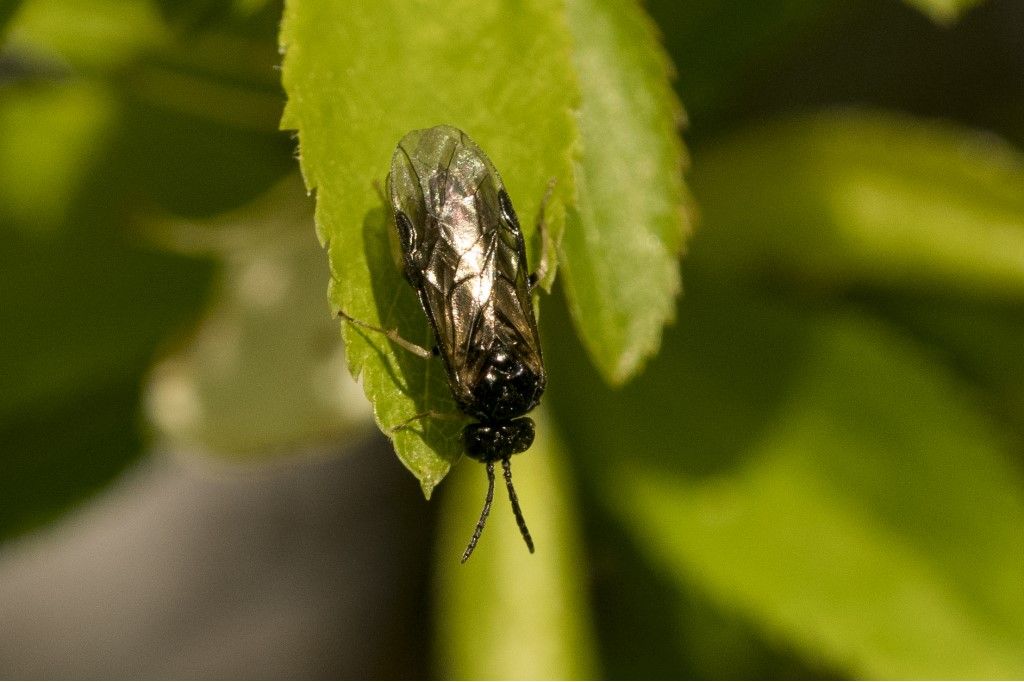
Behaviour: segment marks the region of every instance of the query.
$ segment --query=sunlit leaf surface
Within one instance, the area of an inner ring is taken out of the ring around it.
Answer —
[[[631,377],[658,348],[663,326],[673,319],[680,282],[678,258],[690,225],[682,176],[686,159],[679,136],[684,114],[669,84],[670,66],[659,45],[653,25],[637,3],[620,0],[572,0],[566,4],[574,41],[573,62],[578,72],[581,94],[578,116],[582,146],[576,165],[578,201],[562,243],[565,291],[580,335],[594,362],[611,383],[620,383]]]
[[[289,99],[282,127],[298,130],[301,165],[309,188],[316,189],[318,230],[330,253],[332,305],[368,323],[394,328],[411,341],[432,347],[426,321],[413,292],[401,277],[392,256],[386,214],[372,183],[385,181],[395,144],[409,130],[447,123],[463,129],[484,149],[500,172],[523,223],[533,264],[539,255],[532,224],[549,179],[557,178],[555,195],[546,212],[552,240],[561,235],[565,199],[573,195],[571,156],[577,138],[570,108],[576,103],[576,87],[569,60],[569,38],[558,7],[533,1],[511,7],[465,0],[435,4],[387,1],[370,4],[309,0],[287,2],[281,41],[284,57],[283,78]],[[455,411],[439,360],[422,361],[377,334],[345,325],[344,333],[350,368],[374,404],[376,420],[384,430],[428,409],[449,413]],[[393,436],[399,456],[429,494],[462,452],[459,422],[426,419],[417,427]]]

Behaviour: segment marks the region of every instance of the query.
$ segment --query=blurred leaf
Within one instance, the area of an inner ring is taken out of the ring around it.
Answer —
[[[770,301],[756,304],[739,297],[690,292],[682,312],[691,323],[672,335],[644,379],[614,397],[594,389],[593,382],[552,386],[554,408],[574,435],[574,453],[600,456],[578,470],[593,474],[606,502],[664,570],[685,585],[696,584],[722,604],[760,624],[773,638],[784,638],[858,677],[1017,677],[1024,668],[1021,650],[1024,567],[1024,488],[999,435],[963,395],[962,387],[915,345],[862,317],[798,314]],[[564,359],[552,358],[553,375]]]
[[[447,679],[592,679],[596,673],[596,657],[588,614],[585,576],[588,571],[583,555],[575,511],[577,507],[562,464],[566,455],[553,435],[550,423],[539,413],[538,438],[528,453],[513,459],[514,482],[537,549],[529,555],[513,518],[498,464],[494,504],[487,527],[471,559],[461,566],[459,559],[471,535],[486,493],[485,467],[467,459],[458,469],[450,486],[445,490],[440,540],[437,544],[438,608],[438,676]]]
[[[559,181],[546,214],[556,243],[562,231],[564,201],[574,193],[570,160],[576,139],[571,110],[577,94],[569,60],[568,35],[558,8],[537,0],[506,8],[467,0],[422,6],[390,0],[369,5],[310,0],[288,2],[280,37],[285,54],[283,79],[289,98],[282,126],[299,130],[302,169],[308,186],[317,190],[317,226],[329,252],[333,280],[331,302],[351,315],[372,324],[398,328],[407,339],[432,346],[426,321],[413,292],[401,277],[391,255],[385,212],[370,183],[384,181],[395,145],[407,131],[447,122],[466,131],[488,154],[498,168],[523,220],[534,264],[538,253],[531,224],[550,177]],[[374,404],[376,420],[384,430],[428,408],[450,413],[454,409],[440,361],[424,361],[394,347],[379,335],[345,325],[344,332],[350,368]],[[400,459],[417,477],[428,495],[463,451],[457,423],[430,420],[393,437]]]
[[[869,285],[915,289],[939,287],[990,297],[1021,297],[1024,284],[1024,156],[991,137],[945,125],[921,122],[891,114],[852,111],[797,118],[750,128],[708,149],[696,162],[701,171],[692,180],[708,228],[700,237],[707,240],[701,255],[722,272],[755,279],[782,276],[823,286]]]
[[[0,105],[0,138],[8,141],[0,151],[0,228],[0,292],[6,302],[0,308],[4,341],[0,361],[5,390],[0,391],[0,418],[35,406],[64,401],[95,384],[139,372],[160,339],[187,317],[188,307],[197,305],[207,285],[207,264],[138,248],[111,231],[111,212],[95,210],[97,199],[113,193],[96,172],[95,152],[110,135],[110,94],[101,87],[72,81],[7,87]]]
[[[136,212],[166,212],[193,217],[211,216],[253,200],[294,166],[287,138],[276,131],[247,129],[236,122],[217,120],[200,112],[179,111],[163,102],[141,101],[137,92],[125,94],[123,114],[118,137],[107,151],[108,180],[118,181],[121,187],[120,201],[133,204]],[[271,108],[262,107],[268,124],[281,109],[271,101]],[[244,97],[234,101],[235,107],[245,107],[248,100]]]
[[[844,679],[838,667],[830,667],[821,657],[796,649],[792,643],[767,633],[745,613],[738,612],[714,601],[698,588],[686,592],[678,603],[668,604],[676,610],[675,619],[680,625],[671,634],[675,635],[676,645],[687,664],[687,679],[809,680]]]
[[[688,199],[681,177],[687,160],[678,135],[684,114],[669,85],[670,66],[660,48],[653,25],[633,0],[571,0],[566,7],[575,45],[573,57],[581,88],[581,104],[577,115],[583,148],[575,166],[579,210],[569,212],[572,228],[565,232],[562,248],[566,292],[576,325],[591,357],[609,382],[620,384],[635,374],[660,345],[662,327],[674,318],[675,300],[681,288],[677,261],[690,225],[684,206]]]
[[[230,12],[199,32],[189,33],[147,54],[115,77],[124,108],[122,133],[111,150],[112,168],[125,193],[131,195],[137,205],[193,217],[210,216],[253,201],[294,168],[293,142],[277,128],[285,99],[276,69],[280,59],[276,46],[276,33],[281,16],[268,9],[251,16]]]
[[[0,214],[20,229],[51,230],[62,223],[68,209],[92,163],[92,158],[107,136],[113,112],[112,97],[106,89],[79,83],[68,82],[36,86],[8,86],[0,99],[0,137],[6,141],[0,148]]]
[[[12,27],[11,57],[45,66],[54,77],[88,82],[109,92],[115,134],[99,149],[89,149],[91,163],[103,166],[99,177],[91,184],[118,187],[118,192],[100,191],[93,200],[94,209],[109,214],[141,214],[160,210],[190,216],[209,216],[252,200],[294,167],[291,141],[277,129],[284,100],[275,68],[280,59],[275,45],[279,17],[268,8],[256,14],[229,12],[203,30],[176,37],[150,3],[101,0],[72,0],[65,4],[42,0],[30,0]],[[80,124],[65,133],[69,138]],[[81,30],[67,31],[71,26],[82,26]]]
[[[22,0],[0,0],[0,37],[2,37],[7,25],[11,18],[18,10]]]
[[[208,288],[211,271],[207,261],[158,253],[126,239],[117,212],[105,207],[117,193],[97,171],[97,152],[111,136],[115,108],[108,87],[69,80],[5,86],[0,106],[0,138],[7,142],[0,151],[0,314],[0,377],[0,494],[6,502],[0,520],[0,537],[4,538],[48,520],[107,481],[140,454],[143,441],[137,403],[143,375],[156,352],[194,316]]]
[[[1018,443],[1017,452],[1024,454],[1024,356],[1021,350],[1024,339],[1024,303],[985,305],[973,300],[961,300],[945,297],[940,293],[934,296],[871,298],[867,302],[894,322],[943,353],[951,366],[969,383],[973,385],[977,394],[975,398],[986,409],[1013,429]]]
[[[152,421],[176,444],[233,459],[277,457],[296,444],[332,440],[357,425],[369,425],[369,413],[363,394],[347,372],[338,327],[322,294],[329,270],[313,231],[312,202],[308,199],[296,174],[253,204],[212,221],[195,224],[173,221],[161,227],[161,240],[186,253],[214,254],[224,264],[211,308],[191,344],[160,362],[150,384],[148,406]]]
[[[99,0],[28,0],[11,25],[4,55],[21,67],[0,98],[0,169],[0,225],[5,235],[0,253],[1,326],[5,339],[0,351],[0,430],[5,444],[3,460],[5,509],[0,535],[9,535],[51,518],[110,479],[140,454],[145,443],[139,411],[140,387],[156,353],[196,315],[209,287],[212,268],[206,259],[165,254],[135,244],[137,226],[168,209],[195,215],[222,210],[258,193],[291,165],[290,144],[276,129],[282,98],[272,68],[276,60],[274,21],[267,24],[262,39],[244,33],[258,28],[258,22],[220,27],[217,33],[175,42],[149,3]]]
[[[843,678],[836,670],[823,669],[823,662],[799,656],[789,643],[768,637],[748,618],[713,601],[699,588],[681,584],[651,563],[620,521],[597,502],[590,503],[584,498],[590,588],[605,680],[707,679],[790,680]]]
[[[8,28],[8,41],[15,47],[24,47],[53,54],[78,69],[90,71],[111,69],[127,63],[144,51],[165,43],[170,37],[152,3],[147,0],[24,0],[20,9]]]
[[[916,7],[936,21],[942,23],[950,23],[958,18],[970,9],[979,4],[983,0],[905,0],[911,5]]]

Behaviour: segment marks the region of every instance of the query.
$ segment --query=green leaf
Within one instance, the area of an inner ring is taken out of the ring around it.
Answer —
[[[699,588],[681,584],[651,563],[620,520],[595,501],[584,500],[589,564],[593,567],[589,574],[595,624],[599,636],[603,678],[615,680],[711,679],[841,679],[844,675],[824,667],[824,661],[799,656],[788,643],[768,636],[748,618],[713,601]],[[599,496],[605,491],[593,490]]]
[[[622,0],[571,0],[566,4],[575,46],[573,58],[582,91],[578,116],[582,149],[575,166],[578,201],[561,247],[566,292],[575,323],[592,360],[610,383],[622,383],[639,371],[645,361],[658,350],[663,326],[674,318],[675,300],[681,288],[678,261],[690,223],[685,208],[688,198],[681,178],[687,161],[678,133],[684,114],[668,83],[671,68],[658,43],[654,26],[636,3]]]
[[[396,329],[412,342],[433,345],[414,293],[399,275],[389,244],[390,225],[371,183],[384,181],[396,143],[407,131],[447,122],[466,131],[486,152],[497,167],[524,222],[532,264],[539,253],[529,217],[536,214],[549,178],[558,178],[554,196],[546,211],[551,236],[557,243],[562,231],[564,203],[573,193],[571,156],[577,139],[571,109],[576,100],[576,87],[569,59],[568,37],[559,8],[537,0],[507,7],[465,0],[428,5],[390,0],[369,4],[311,0],[288,1],[280,38],[285,54],[282,78],[289,98],[282,126],[299,131],[301,165],[308,187],[317,191],[316,219],[319,232],[328,249],[332,275],[331,300],[335,306],[368,323]],[[454,409],[440,362],[422,360],[394,347],[380,335],[346,325],[343,330],[351,372],[360,379],[384,431],[428,408],[449,413]],[[434,419],[393,436],[400,459],[416,475],[428,496],[462,452],[459,423]]]
[[[145,50],[165,43],[170,36],[152,3],[147,0],[23,0],[20,9],[8,27],[7,39],[14,48],[29,47],[33,52],[43,50],[78,69],[91,70],[104,70],[120,66],[134,59]]]
[[[988,297],[1021,297],[1024,289],[1024,156],[989,135],[889,114],[850,111],[801,117],[750,128],[708,149],[696,162],[702,170],[693,185],[708,229],[702,232],[701,257],[722,275],[755,280],[784,277],[825,287],[864,285],[910,289],[942,288]]]
[[[791,641],[815,661],[822,658],[855,677],[1018,677],[1024,669],[1021,650],[1024,567],[1024,484],[1002,437],[952,375],[923,348],[867,318],[848,315],[815,315],[737,296],[703,292],[693,286],[682,311],[691,324],[671,334],[662,353],[642,379],[615,396],[600,392],[592,380],[552,387],[554,408],[572,433],[575,456],[598,455],[579,470],[593,476],[609,506],[663,570],[684,585],[696,585],[726,607],[759,624],[771,638]],[[552,372],[567,359],[552,358]]]
[[[291,141],[277,129],[284,99],[274,69],[279,60],[275,39],[279,17],[268,9],[254,15],[232,14],[204,31],[178,39],[149,2],[96,0],[30,0],[12,24],[10,52],[51,76],[56,71],[71,83],[66,89],[102,90],[110,123],[117,133],[86,149],[82,145],[97,140],[81,131],[91,119],[63,114],[69,121],[50,136],[46,155],[30,158],[28,172],[16,174],[17,184],[45,196],[46,183],[38,183],[37,167],[45,168],[52,156],[63,155],[104,167],[91,184],[117,186],[117,193],[99,192],[92,200],[99,210],[133,214],[164,211],[191,216],[209,216],[251,201],[294,167]],[[31,122],[27,131],[47,131],[50,123],[61,124],[58,111],[48,118]],[[43,93],[60,86],[49,82]],[[81,26],[81,30],[67,31],[69,25]]]
[[[369,411],[364,396],[345,368],[344,349],[322,293],[330,272],[312,230],[312,205],[295,174],[252,204],[218,218],[197,223],[173,221],[159,227],[160,242],[186,254],[207,255],[223,263],[212,304],[191,343],[159,362],[149,386],[148,413],[165,437],[178,446],[237,461],[277,458],[303,443],[333,442],[358,427],[369,427]]]
[[[124,218],[109,207],[121,188],[103,184],[110,179],[98,170],[95,156],[113,134],[112,97],[107,87],[70,79],[62,82],[6,86],[0,105],[0,168],[11,172],[0,173],[0,377],[0,495],[5,501],[0,519],[0,538],[4,539],[49,520],[100,487],[141,454],[145,440],[138,405],[143,376],[157,350],[196,315],[208,288],[212,270],[205,260],[165,254],[123,237]]]
[[[0,537],[4,538],[48,520],[103,485],[142,453],[147,440],[139,409],[141,386],[157,353],[196,316],[209,288],[212,271],[208,258],[164,253],[138,242],[138,233],[154,215],[170,210],[195,215],[222,210],[258,193],[292,165],[289,140],[276,129],[282,98],[272,70],[276,24],[268,14],[176,42],[148,2],[26,0],[10,25],[4,54],[29,65],[24,74],[16,70],[0,101],[0,194],[0,327],[4,333],[0,357],[0,435],[5,446],[0,463],[5,512],[0,516]],[[334,344],[335,333],[327,331],[327,344]]]
[[[917,8],[938,23],[948,24],[956,20],[973,7],[980,4],[982,0],[905,0],[909,4]]]
[[[188,34],[149,51],[112,78],[117,88],[123,112],[120,133],[110,151],[111,169],[123,187],[122,194],[178,215],[209,216],[252,202],[294,167],[293,144],[278,128],[284,97],[275,69],[280,57],[274,44],[280,15],[267,11],[251,17],[231,16],[201,32]]]
[[[3,37],[7,25],[11,18],[15,15],[18,10],[22,0],[0,0],[0,37]]]
[[[1012,429],[1018,442],[1024,446],[1024,354],[1020,353],[1024,332],[1024,303],[980,305],[978,301],[946,298],[938,291],[934,296],[907,297],[870,302],[896,323],[931,345],[939,347],[959,374],[979,392],[977,398],[987,410],[1000,419]]]
[[[53,84],[45,87],[8,86],[0,103],[0,126],[5,142],[0,148],[0,214],[22,230],[52,231],[64,222],[71,204],[90,169],[92,159],[109,137],[114,111],[113,97],[107,88],[73,81]]]
[[[486,489],[485,467],[467,459],[456,471],[451,486],[446,489],[442,510],[441,537],[437,545],[437,674],[443,679],[592,679],[596,673],[596,657],[588,612],[586,582],[580,578],[589,572],[581,549],[580,527],[574,511],[577,507],[564,468],[565,455],[549,422],[540,411],[537,440],[529,452],[512,460],[516,490],[537,548],[534,555],[529,554],[516,526],[498,466],[494,505],[480,543],[466,565],[458,562],[479,516]]]

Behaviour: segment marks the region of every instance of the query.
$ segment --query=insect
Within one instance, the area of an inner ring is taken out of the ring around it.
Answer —
[[[450,389],[461,413],[475,420],[463,428],[465,454],[486,466],[488,489],[480,517],[462,558],[463,563],[471,556],[484,529],[493,501],[496,462],[501,462],[510,502],[522,536],[531,554],[535,549],[512,482],[510,456],[528,450],[535,437],[535,422],[525,415],[538,405],[547,381],[531,294],[548,269],[545,249],[536,272],[528,273],[524,237],[511,202],[498,173],[484,152],[462,130],[444,125],[408,132],[394,151],[387,187],[402,257],[403,274],[415,290],[438,343],[431,351],[403,339],[395,330],[384,330],[339,313],[343,318],[362,327],[383,333],[397,344],[424,358],[441,356]],[[428,412],[411,417],[397,428],[420,418],[446,416]],[[538,222],[542,243],[544,226],[542,217]],[[551,196],[551,184],[543,203]]]

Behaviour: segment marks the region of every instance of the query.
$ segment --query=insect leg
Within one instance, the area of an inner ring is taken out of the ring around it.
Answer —
[[[349,322],[364,328],[384,334],[388,338],[406,350],[422,358],[427,359],[438,354],[436,347],[430,350],[406,340],[399,335],[397,329],[393,329],[387,330],[380,327],[374,326],[352,317],[342,310],[338,310],[338,316]]]
[[[393,433],[409,428],[410,424],[415,421],[426,418],[430,418],[450,420],[465,420],[467,415],[458,413],[442,413],[431,410],[414,415],[407,419],[392,427],[390,430]]]
[[[482,533],[492,505],[495,479],[494,472],[494,461],[486,463],[486,468],[488,480],[488,488],[482,512],[471,539],[461,559],[461,563],[465,563],[469,559],[477,544]]]
[[[517,495],[513,486],[510,462],[508,458],[504,458],[502,462],[504,474],[510,500],[516,520],[522,536],[530,552],[534,554],[534,544],[520,507]]]
[[[549,266],[549,260],[550,246],[547,236],[545,213],[556,183],[556,178],[551,178],[548,183],[546,190],[539,209],[536,226],[536,231],[540,235],[541,245],[541,255],[536,271],[529,276],[529,289],[532,291],[540,281],[544,279],[547,273]]]

